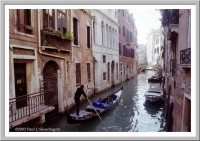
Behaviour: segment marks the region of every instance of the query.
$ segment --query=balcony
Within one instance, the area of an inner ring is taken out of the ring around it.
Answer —
[[[45,50],[55,50],[59,52],[70,52],[71,50],[71,40],[69,40],[65,38],[64,38],[56,33],[52,31],[49,31],[41,30],[41,45],[44,51]]]
[[[188,49],[181,50],[180,53],[180,66],[184,68],[191,68],[191,48],[186,48]]]
[[[8,128],[12,128],[16,126],[29,121],[40,116],[41,115],[51,111],[55,109],[55,104],[56,106],[58,98],[55,95],[54,97],[54,92],[49,90],[45,90],[45,91],[40,92],[27,95],[9,99],[9,119],[10,127]]]

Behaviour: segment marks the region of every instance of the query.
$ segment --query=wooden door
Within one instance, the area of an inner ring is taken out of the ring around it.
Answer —
[[[15,81],[15,91],[17,100],[16,103],[16,107],[19,108],[26,106],[27,106],[27,101],[26,97],[27,93],[26,82],[26,63],[14,63],[14,67]]]

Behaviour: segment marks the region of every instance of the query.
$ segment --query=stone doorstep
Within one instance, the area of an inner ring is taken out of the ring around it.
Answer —
[[[32,114],[29,116],[24,117],[18,120],[14,121],[8,124],[11,124],[9,125],[9,129],[10,129],[21,124],[29,121],[40,116],[41,115],[49,112],[55,109],[55,107],[49,107],[45,109],[37,112],[33,114]]]

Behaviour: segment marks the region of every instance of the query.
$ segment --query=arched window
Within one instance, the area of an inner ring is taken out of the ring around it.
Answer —
[[[114,28],[112,28],[112,47],[115,48],[115,37]]]
[[[109,30],[107,23],[106,25],[106,36],[107,42],[106,40],[106,45],[109,46],[109,32],[108,28]]]
[[[73,15],[74,13],[73,24],[73,31],[74,41],[74,45],[78,45],[79,43],[78,44],[79,38],[79,30],[78,19],[79,19],[78,15],[76,11],[74,11]]]
[[[116,63],[116,77],[118,80],[118,63]]]
[[[112,46],[111,42],[112,44],[112,37],[111,39],[112,35],[111,32],[112,34],[111,25],[109,28],[109,38],[110,36],[109,40],[110,38],[109,42],[109,46],[110,48]]]
[[[101,28],[102,40],[102,45],[104,45],[105,40],[104,42],[105,35],[104,22],[102,20],[101,24]]]
[[[96,37],[96,34],[95,34],[96,23],[95,23],[95,20],[93,20],[93,41],[95,45],[95,37]],[[95,18],[94,18],[95,19]]]

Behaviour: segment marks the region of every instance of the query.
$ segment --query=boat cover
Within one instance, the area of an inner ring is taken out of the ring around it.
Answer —
[[[85,110],[80,110],[79,113],[79,115],[76,115],[76,113],[72,114],[70,114],[70,116],[75,117],[77,119],[81,117],[83,117],[91,113],[92,112],[83,111]]]

